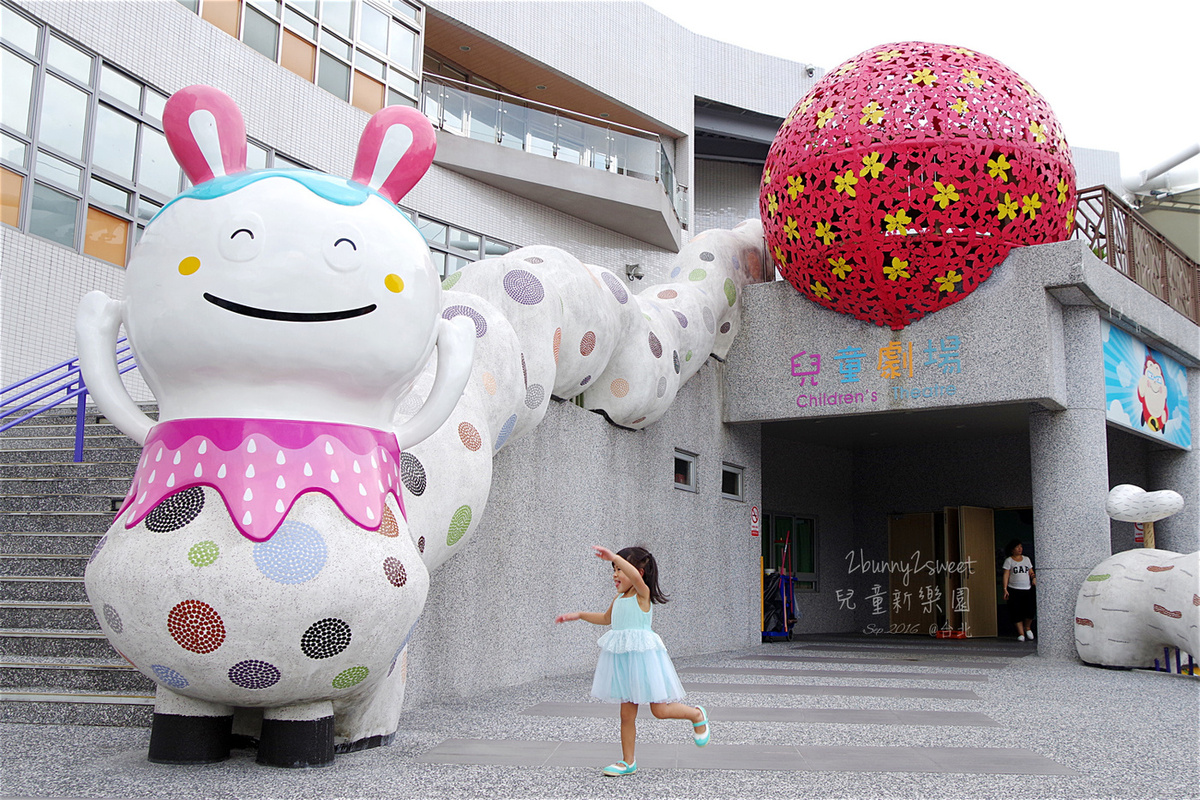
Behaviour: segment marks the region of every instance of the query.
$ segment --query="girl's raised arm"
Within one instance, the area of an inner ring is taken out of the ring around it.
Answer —
[[[570,612],[558,615],[555,619],[555,623],[561,623],[571,621],[581,620],[598,625],[607,625],[611,624],[612,602],[604,613],[588,612]]]
[[[650,596],[650,590],[640,571],[624,558],[606,548],[593,545],[596,556],[604,560],[612,562],[633,584],[636,594],[641,598],[649,600]]]

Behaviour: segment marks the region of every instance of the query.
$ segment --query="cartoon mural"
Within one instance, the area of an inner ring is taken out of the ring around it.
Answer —
[[[493,454],[538,424],[551,399],[583,395],[583,404],[625,427],[640,428],[660,418],[709,353],[724,354],[738,329],[741,288],[761,274],[762,230],[756,222],[697,236],[680,254],[670,282],[632,296],[618,276],[549,247],[530,247],[469,267],[440,286],[422,237],[395,205],[431,164],[436,139],[428,122],[415,110],[390,106],[372,117],[361,139],[351,181],[306,171],[245,171],[246,131],[233,100],[208,87],[190,87],[170,98],[163,119],[172,150],[194,185],[152,219],[129,264],[124,301],[93,292],[81,304],[76,328],[86,382],[102,412],[144,448],[129,495],[89,561],[84,582],[102,628],[117,650],[158,685],[149,757],[164,763],[198,763],[227,758],[233,732],[257,738],[260,763],[291,767],[329,764],[335,753],[388,743],[398,724],[407,666],[405,648],[425,602],[431,572],[468,542],[488,497]],[[160,407],[153,421],[132,402],[117,373],[112,348],[122,325]]]
[[[919,41],[876,46],[848,60],[820,80],[787,116],[768,153],[760,193],[760,208],[770,249],[780,271],[804,296],[830,309],[897,330],[966,296],[988,278],[1013,247],[1066,240],[1072,230],[1076,188],[1070,151],[1052,109],[1033,87],[1001,62],[966,48]]]
[[[1143,435],[1187,449],[1191,446],[1190,404],[1187,389],[1186,369],[1173,359],[1106,321],[1102,321],[1102,333],[1107,415],[1109,421]]]

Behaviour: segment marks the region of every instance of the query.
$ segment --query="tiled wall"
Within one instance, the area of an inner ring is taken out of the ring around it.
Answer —
[[[716,228],[731,228],[747,218],[758,218],[758,200],[762,174],[761,168],[754,165],[730,162],[697,159],[694,187],[694,233]]]

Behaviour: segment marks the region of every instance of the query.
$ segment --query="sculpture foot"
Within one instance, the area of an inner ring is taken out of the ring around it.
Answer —
[[[331,705],[327,702],[277,709],[268,709],[264,714],[258,748],[257,763],[270,766],[289,768],[322,767],[332,765],[334,758],[334,720]]]
[[[153,718],[148,756],[149,762],[169,764],[200,764],[220,762],[229,759],[233,716],[188,716],[156,712]]]

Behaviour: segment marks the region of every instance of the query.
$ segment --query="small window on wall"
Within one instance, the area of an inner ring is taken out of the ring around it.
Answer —
[[[721,492],[722,497],[734,500],[742,501],[744,499],[743,494],[743,468],[726,463],[722,465]]]
[[[674,480],[675,488],[693,492],[697,492],[696,477],[696,455],[676,449],[674,457],[674,465],[675,475]]]

